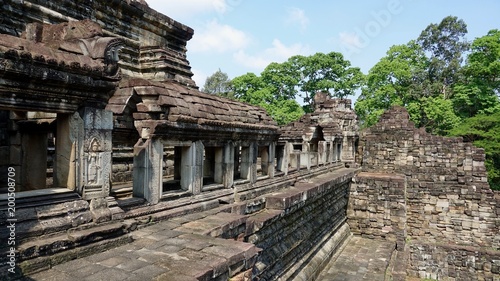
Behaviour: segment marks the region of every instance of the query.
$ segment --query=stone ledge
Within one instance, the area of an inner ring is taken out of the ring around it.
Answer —
[[[319,196],[331,188],[335,188],[337,184],[346,180],[348,176],[352,177],[354,175],[355,169],[345,169],[332,172],[312,179],[308,182],[297,182],[294,188],[272,195],[266,196],[266,209],[284,210],[288,209],[309,199]]]
[[[406,176],[402,174],[384,173],[365,172],[361,172],[356,176],[359,178],[372,178],[376,180],[394,181],[403,182],[405,181],[406,177]]]
[[[136,228],[136,223],[126,222],[122,222],[120,223],[112,223],[84,229],[74,229],[64,233],[48,237],[42,237],[22,244],[18,246],[18,255],[21,260],[25,260],[37,258],[51,258],[46,256],[48,256],[56,254],[76,248],[85,246],[89,244],[95,245],[94,244],[100,241],[121,236]]]

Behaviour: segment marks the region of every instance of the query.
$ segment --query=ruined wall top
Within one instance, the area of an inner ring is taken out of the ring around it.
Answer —
[[[351,99],[344,99],[330,98],[329,93],[317,92],[314,98],[314,112],[306,114],[297,121],[282,127],[281,132],[280,140],[295,141],[299,141],[306,137],[306,135],[312,135],[316,127],[321,127],[323,133],[325,137],[357,136],[359,128],[356,115],[354,111],[351,107]]]
[[[145,1],[107,0],[81,1],[64,0],[54,1],[33,0],[19,1],[7,0],[2,7],[2,15],[3,19],[0,23],[0,33],[12,35],[18,37],[30,23],[49,24],[56,24],[80,20],[89,19],[100,24],[104,36],[121,38],[125,43],[120,55],[120,67],[124,76],[145,78],[160,81],[174,79],[186,85],[196,87],[192,78],[193,74],[186,57],[186,50],[187,41],[191,39],[194,33],[192,29],[148,7]]]
[[[416,128],[409,119],[409,115],[406,109],[400,106],[394,106],[383,114],[377,124],[360,132],[360,148],[362,148],[362,170],[366,172],[399,173],[407,175],[420,182],[470,184],[479,191],[491,192],[487,180],[487,173],[484,165],[485,157],[484,149],[475,147],[472,143],[463,142],[463,138],[438,136],[427,133],[424,128]]]
[[[351,113],[352,111],[351,105],[352,103],[350,99],[346,99],[330,98],[329,94],[325,92],[317,92],[314,97],[314,104],[315,112],[329,112],[333,111],[340,112],[346,112]]]

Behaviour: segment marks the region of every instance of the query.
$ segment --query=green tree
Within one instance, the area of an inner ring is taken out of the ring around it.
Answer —
[[[475,116],[467,119],[461,124],[450,131],[450,134],[456,136],[462,136],[465,141],[473,142],[474,145],[478,147],[484,148],[486,156],[485,166],[486,166],[488,174],[488,180],[492,189],[500,190],[500,111],[489,115],[481,114]]]
[[[355,106],[356,111],[363,126],[369,126],[376,122],[381,113],[392,105],[402,105],[408,109],[411,120],[419,127],[425,126],[430,133],[445,135],[447,131],[461,122],[460,116],[456,114],[453,91],[454,87],[462,79],[461,65],[464,52],[468,50],[469,46],[464,36],[467,32],[466,23],[452,16],[444,18],[439,24],[430,24],[420,35],[416,41],[411,41],[405,45],[392,46],[386,56],[369,71],[366,86],[362,88],[362,93]]]
[[[235,96],[237,100],[264,108],[268,113],[279,125],[283,125],[299,119],[304,113],[301,106],[293,99],[289,99],[287,95],[277,90],[275,85],[266,83],[263,78],[252,73],[247,73],[247,74],[237,77],[232,80],[232,85]]]
[[[295,100],[300,94],[304,98],[305,108],[309,113],[312,109],[312,105],[314,94],[319,91],[329,92],[331,96],[343,98],[355,92],[364,82],[364,77],[359,68],[351,67],[350,62],[344,59],[340,53],[331,52],[327,54],[320,53],[310,56],[294,56],[282,63],[273,62],[266,67],[260,76],[250,73],[232,79],[232,88],[237,99],[266,108],[271,116],[280,124],[285,124],[299,118],[304,112]]]
[[[289,60],[282,63],[278,63],[274,62],[269,64],[264,70],[261,74],[262,82],[273,91],[274,96],[281,98],[290,99],[295,99],[298,92],[298,85],[301,78],[299,73],[295,64],[294,64]]]
[[[233,98],[233,94],[231,91],[231,81],[227,74],[218,69],[215,73],[208,77],[207,78],[203,87],[202,91],[208,93],[229,98]]]
[[[351,63],[347,60],[345,60],[342,54],[337,52],[331,52],[326,54],[322,53],[317,53],[310,56],[296,56],[292,57],[287,61],[295,67],[290,68],[299,74],[301,79],[298,85],[304,94],[304,102],[311,105],[316,92],[328,92],[333,97],[344,98],[349,95],[353,95],[356,89],[360,88],[364,81],[364,76],[358,67],[351,67]]]
[[[500,105],[499,99],[500,91],[500,31],[495,29],[488,32],[488,34],[473,41],[470,54],[468,56],[467,63],[462,70],[463,81],[454,86],[454,95],[453,99],[455,108],[457,112],[461,117],[465,118],[474,116],[479,113],[494,112]]]
[[[459,71],[463,60],[463,55],[469,48],[469,44],[464,36],[467,34],[467,26],[464,21],[452,16],[448,16],[442,20],[439,24],[430,24],[420,35],[416,42],[429,54],[428,77],[432,89],[431,96],[441,94],[445,100],[453,95],[452,85],[460,79]]]
[[[422,106],[421,104],[422,92],[425,92],[425,72],[428,61],[421,47],[412,40],[408,44],[392,46],[387,53],[375,66],[371,68],[367,76],[365,86],[362,87],[362,91],[355,105],[355,109],[363,127],[367,127],[376,123],[380,115],[392,105],[398,105],[405,106],[409,111],[411,120],[419,126],[422,118]]]

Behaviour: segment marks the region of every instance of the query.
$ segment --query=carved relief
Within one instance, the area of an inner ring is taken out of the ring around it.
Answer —
[[[118,62],[118,53],[123,44],[122,38],[108,37],[104,37],[103,31],[99,24],[87,19],[88,20],[73,21],[57,24],[50,24],[32,23],[27,25],[26,30],[21,37],[29,40],[42,43],[52,48],[75,54],[88,56],[93,59],[102,61],[104,64],[104,76],[108,78],[119,79],[120,77]]]
[[[102,156],[101,147],[100,143],[97,138],[91,140],[86,159],[86,167],[87,171],[86,176],[86,185],[91,186],[97,186],[102,185]]]

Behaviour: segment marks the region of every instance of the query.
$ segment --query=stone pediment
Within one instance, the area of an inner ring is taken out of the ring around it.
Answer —
[[[0,82],[0,91],[3,95],[0,99],[0,107],[8,109],[15,108],[22,110],[31,110],[57,112],[73,112],[84,103],[88,103],[105,105],[120,76],[118,65],[118,50],[121,43],[121,39],[110,37],[101,37],[102,32],[97,24],[87,20],[55,25],[39,24],[29,24],[21,38],[5,34],[0,34],[0,73],[3,78]]]

